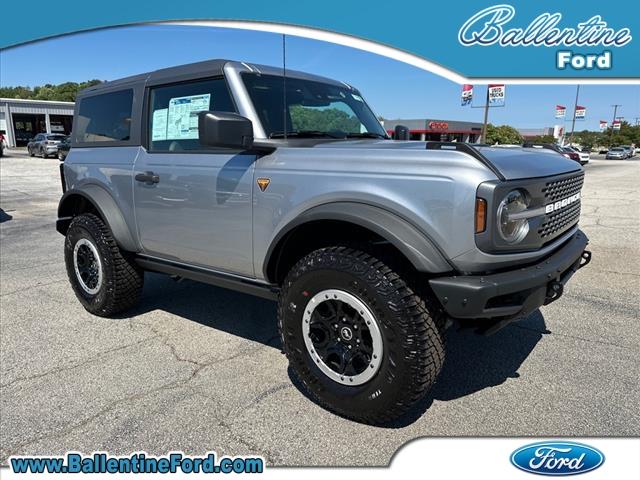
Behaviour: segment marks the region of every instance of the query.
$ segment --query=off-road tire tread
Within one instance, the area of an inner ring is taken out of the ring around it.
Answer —
[[[105,263],[109,266],[113,275],[113,287],[107,298],[107,303],[98,309],[88,310],[95,315],[106,317],[128,310],[138,303],[142,291],[144,280],[144,273],[141,268],[137,266],[133,260],[132,255],[121,250],[114,239],[108,226],[95,214],[87,213],[74,217],[68,229],[78,227],[82,228],[88,231],[98,244],[105,247],[109,257],[108,262],[103,262],[103,267],[106,268]],[[67,272],[70,278],[75,275],[74,268],[67,263]],[[81,300],[80,296],[76,291],[76,296]]]
[[[388,424],[405,414],[433,386],[444,362],[445,352],[443,313],[439,307],[426,302],[409,287],[403,278],[381,261],[361,250],[343,246],[335,246],[317,250],[302,258],[291,270],[284,281],[278,303],[278,326],[284,350],[290,362],[294,360],[287,346],[282,321],[285,315],[284,311],[288,290],[297,278],[303,274],[312,266],[320,264],[325,268],[332,268],[352,273],[375,287],[379,296],[393,302],[403,314],[398,316],[402,318],[401,328],[404,333],[404,345],[410,343],[412,352],[404,357],[411,360],[411,381],[406,382],[405,388],[399,390],[394,406],[383,411],[363,411],[357,415],[342,411],[338,406],[326,404],[314,391],[318,386],[306,365],[298,365],[292,369],[294,374],[314,400],[326,409],[360,422],[377,425]]]

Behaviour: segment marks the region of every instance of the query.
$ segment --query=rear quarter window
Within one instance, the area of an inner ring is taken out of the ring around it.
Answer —
[[[131,138],[132,106],[133,102],[133,89],[127,89],[83,98],[81,98],[74,133],[78,143],[128,142]]]

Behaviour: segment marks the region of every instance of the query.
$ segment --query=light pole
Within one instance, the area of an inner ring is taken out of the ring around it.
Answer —
[[[576,93],[572,123],[572,127],[571,132],[569,139],[569,145],[573,144],[572,143],[575,125],[576,115],[576,113],[578,102],[579,93],[580,89],[580,85],[578,84],[577,86]]]
[[[613,118],[611,127],[610,142],[610,148],[613,144],[613,140],[614,126],[615,120],[616,122],[617,109],[623,105],[621,104],[613,104],[615,105],[610,105],[615,108],[614,109]]]
[[[482,132],[481,139],[481,143],[484,144],[486,143],[487,128],[488,122],[489,100],[489,86],[487,86],[486,101],[485,100],[484,111],[484,116]]]

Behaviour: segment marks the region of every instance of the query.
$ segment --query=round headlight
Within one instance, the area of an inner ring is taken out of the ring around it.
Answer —
[[[521,190],[513,190],[507,194],[498,207],[497,213],[498,225],[498,230],[501,236],[507,243],[512,244],[520,242],[525,238],[529,231],[528,218],[514,219],[512,215],[522,212],[527,209],[528,203],[526,196]]]

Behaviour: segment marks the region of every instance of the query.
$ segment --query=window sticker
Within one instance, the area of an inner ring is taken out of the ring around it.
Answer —
[[[167,125],[168,109],[160,109],[153,112],[152,125],[152,141],[162,141],[167,139]]]
[[[211,94],[202,94],[189,96],[172,98],[169,103],[167,119],[167,131],[166,140],[198,139],[198,112],[210,110],[210,100]]]

